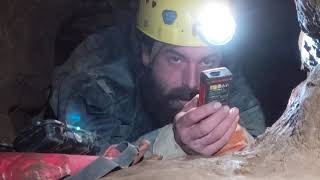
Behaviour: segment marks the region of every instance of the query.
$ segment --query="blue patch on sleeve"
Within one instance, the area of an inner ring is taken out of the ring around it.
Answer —
[[[163,20],[165,24],[170,25],[172,25],[176,19],[177,18],[177,14],[176,11],[170,10],[164,10],[162,13]]]
[[[71,113],[67,115],[67,119],[70,123],[75,124],[79,122],[80,122],[81,118],[80,114],[76,113]]]

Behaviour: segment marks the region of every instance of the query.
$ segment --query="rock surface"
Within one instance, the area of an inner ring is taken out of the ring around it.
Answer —
[[[9,123],[7,114],[10,108],[17,106],[31,110],[40,108],[47,100],[47,90],[50,85],[51,73],[53,69],[54,48],[54,44],[56,33],[62,19],[66,17],[71,12],[66,10],[71,9],[76,0],[72,0],[66,1],[62,0],[48,1],[32,0],[28,1],[18,0],[2,0],[0,7],[0,54],[1,60],[0,83],[0,98],[2,102],[0,105],[0,121]],[[8,131],[8,126],[2,126],[1,131]],[[9,139],[12,139],[12,132]]]

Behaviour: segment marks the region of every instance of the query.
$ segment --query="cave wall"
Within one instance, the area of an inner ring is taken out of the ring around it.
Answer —
[[[46,102],[47,96],[47,90],[50,85],[51,74],[53,69],[54,45],[54,41],[56,34],[56,30],[59,26],[62,19],[66,17],[74,7],[76,0],[62,0],[46,1],[32,0],[28,1],[18,0],[2,0],[0,3],[0,55],[1,59],[0,76],[0,97],[1,101],[0,106],[0,121],[8,126],[8,110],[17,106],[21,108],[29,110],[38,109]],[[12,126],[8,129],[5,125],[1,125],[1,132],[6,136],[4,132],[11,132],[5,139],[12,139]]]
[[[282,114],[286,107],[291,90],[306,78],[306,72],[301,70],[300,53],[297,45],[300,29],[297,19],[296,7],[293,0],[239,0],[244,8],[242,13],[245,17],[238,26],[239,32],[238,37],[241,44],[240,55],[237,61],[241,61],[243,71],[248,81],[260,102],[266,116],[268,126],[271,126]]]
[[[0,142],[11,142],[17,131],[30,124],[31,117],[39,113],[47,102],[51,83],[51,77],[55,66],[60,65],[65,61],[76,46],[90,34],[124,20],[134,5],[133,1],[123,0],[32,0],[28,1],[20,0],[4,0],[0,2],[0,55],[1,59],[0,66],[0,120],[1,124],[0,129]]]

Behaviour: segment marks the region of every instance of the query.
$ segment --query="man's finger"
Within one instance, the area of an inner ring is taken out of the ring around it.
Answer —
[[[232,108],[231,110],[226,106],[222,108],[217,112],[206,119],[193,126],[190,130],[196,133],[193,133],[191,139],[198,139],[203,138],[210,133],[214,133],[212,132],[215,131],[226,132],[228,128],[229,128],[236,117],[239,114],[239,110],[236,108]],[[215,139],[209,137],[209,141],[210,142],[205,145],[213,143],[211,141]],[[212,136],[219,135],[217,134],[213,134]]]
[[[237,118],[238,114],[229,113],[229,114],[217,127],[206,136],[200,139],[201,143],[202,144],[206,146],[212,144],[216,142],[223,137],[237,120]]]
[[[221,103],[217,102],[211,102],[211,103],[204,105],[185,114],[181,121],[183,122],[181,122],[184,126],[185,127],[190,127],[198,123],[202,120],[215,113],[220,110],[222,106]]]
[[[234,132],[235,131],[240,118],[237,116],[235,121],[234,121],[232,125],[222,138],[217,141],[216,143],[206,146],[201,153],[204,155],[210,156],[217,152],[226,145]]]
[[[182,111],[186,112],[193,108],[197,107],[199,96],[200,95],[197,95],[193,97],[189,102],[185,104],[182,110]]]

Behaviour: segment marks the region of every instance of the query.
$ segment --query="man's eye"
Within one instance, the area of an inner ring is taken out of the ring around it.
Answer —
[[[207,60],[203,60],[202,63],[203,66],[211,66],[216,62],[213,60],[209,59]]]
[[[182,62],[181,58],[177,57],[170,57],[169,60],[169,62],[174,64],[178,64]]]

